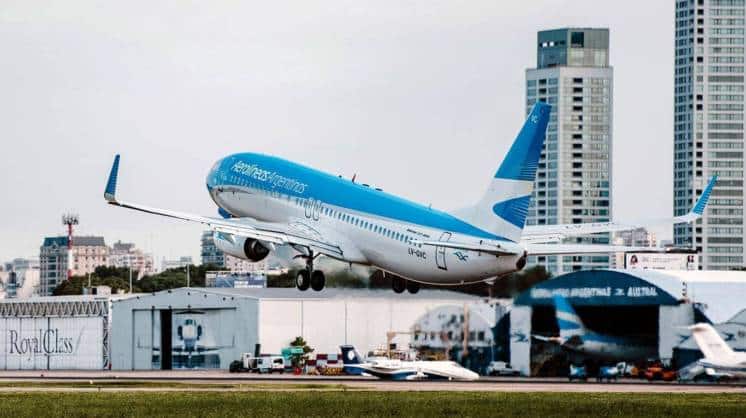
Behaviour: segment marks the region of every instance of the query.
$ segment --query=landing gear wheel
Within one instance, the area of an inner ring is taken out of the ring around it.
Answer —
[[[296,280],[296,285],[299,290],[304,291],[308,289],[310,285],[310,275],[308,271],[306,270],[302,270],[297,273]]]
[[[411,294],[417,294],[420,289],[420,285],[418,282],[414,282],[414,281],[409,280],[407,281],[406,282],[406,287],[407,291]]]
[[[399,294],[404,292],[406,288],[406,280],[400,277],[393,277],[392,280],[392,289],[393,289],[395,293]]]
[[[314,270],[310,276],[310,284],[311,288],[315,291],[320,291],[324,288],[325,282],[325,276],[323,272],[319,270]]]

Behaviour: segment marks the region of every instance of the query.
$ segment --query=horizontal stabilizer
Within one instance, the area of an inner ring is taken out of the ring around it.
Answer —
[[[717,176],[713,176],[690,211],[685,215],[672,218],[654,219],[632,222],[602,222],[573,224],[539,225],[526,226],[521,239],[523,243],[544,243],[557,242],[569,237],[592,234],[626,231],[644,227],[690,223],[702,217],[713,189],[717,181]]]
[[[653,247],[641,247],[623,246],[592,244],[561,244],[531,243],[524,243],[529,255],[539,256],[581,254],[598,254],[624,252],[635,252],[657,250]],[[661,248],[659,252],[665,252]]]

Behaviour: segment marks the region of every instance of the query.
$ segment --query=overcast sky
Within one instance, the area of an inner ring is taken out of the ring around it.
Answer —
[[[447,210],[477,201],[523,121],[525,69],[534,66],[536,31],[569,26],[610,28],[611,63],[614,68],[613,213],[618,220],[670,216],[672,212],[672,146],[674,1],[602,1],[598,0],[538,1],[270,1],[135,1],[113,2],[4,0],[0,6],[0,189],[3,198],[0,204],[0,261],[37,255],[44,236],[64,233],[60,217],[66,210],[80,213],[79,234],[104,235],[108,244],[117,240],[132,241],[160,258],[190,255],[198,259],[201,227],[104,205],[102,193],[114,153],[121,153],[119,197],[150,205],[209,215],[217,212],[205,189],[205,176],[214,161],[232,152],[251,151],[273,154],[337,174],[358,178],[410,199]]]

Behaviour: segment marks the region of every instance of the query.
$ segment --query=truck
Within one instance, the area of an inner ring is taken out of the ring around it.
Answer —
[[[240,361],[235,361],[230,364],[229,371],[234,373],[239,372],[268,373],[270,374],[275,372],[284,373],[286,369],[286,361],[282,356],[268,355],[255,356],[251,353],[243,353]]]

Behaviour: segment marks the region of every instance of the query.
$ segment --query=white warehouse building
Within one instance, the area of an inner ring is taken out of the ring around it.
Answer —
[[[115,301],[112,305],[111,363],[114,370],[135,370],[193,368],[226,368],[244,352],[254,352],[258,343],[262,353],[278,353],[297,336],[302,336],[317,353],[338,353],[341,344],[353,344],[362,352],[385,346],[387,331],[411,331],[420,319],[433,310],[447,306],[463,306],[467,304],[487,304],[481,298],[449,291],[423,289],[418,294],[402,297],[387,290],[347,289],[326,289],[322,292],[301,292],[292,288],[234,289],[181,288],[152,294],[142,294],[128,299]],[[404,346],[411,342],[411,336],[401,334],[394,342]]]

